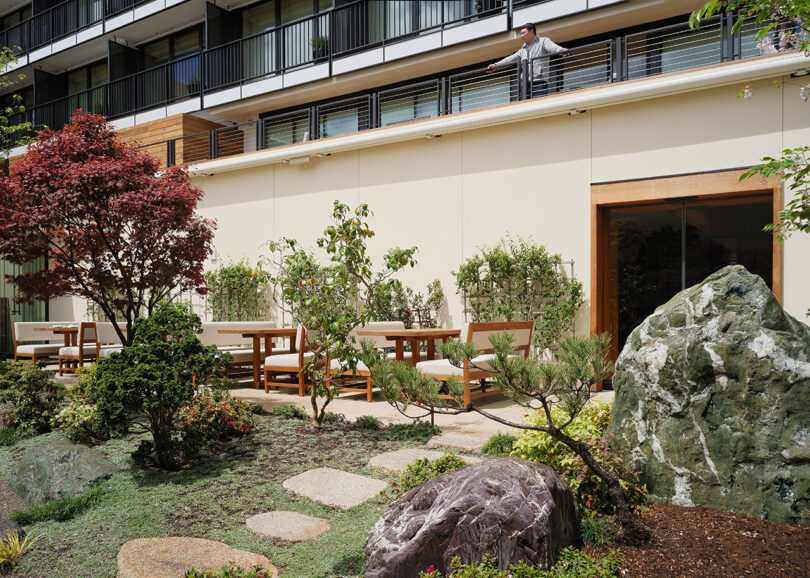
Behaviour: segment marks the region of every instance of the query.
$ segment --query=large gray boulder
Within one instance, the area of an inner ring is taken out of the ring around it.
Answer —
[[[685,290],[660,307],[632,332],[617,362],[614,383],[616,394],[610,431],[614,448],[630,459],[630,466],[642,472],[652,499],[683,505],[710,506],[786,523],[810,524],[810,328],[785,313],[762,279],[740,266],[727,266],[698,285]]]
[[[389,507],[370,533],[367,542],[368,567],[366,578],[410,578],[432,566],[445,573],[453,556],[460,556],[465,563],[480,560],[485,553],[491,553],[497,558],[499,567],[505,569],[509,564],[523,560],[548,567],[555,559],[558,550],[577,543],[579,539],[578,513],[574,497],[566,482],[547,466],[515,458],[501,458],[481,462],[432,479],[406,493]]]
[[[83,493],[91,487],[114,474],[118,468],[99,451],[80,445],[76,445],[65,439],[59,439],[48,444],[27,450],[23,455],[16,468],[9,473],[8,488],[24,499],[28,505],[43,503],[50,500],[66,497],[75,497]]]

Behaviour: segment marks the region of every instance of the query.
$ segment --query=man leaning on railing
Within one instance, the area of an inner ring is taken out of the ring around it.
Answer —
[[[537,36],[534,24],[529,23],[521,27],[520,32],[521,38],[524,42],[520,49],[511,55],[495,63],[489,65],[487,69],[488,74],[498,69],[527,59],[531,63],[532,91],[532,98],[548,94],[548,80],[549,56],[555,54],[562,54],[567,57],[569,50],[556,44],[548,38]]]

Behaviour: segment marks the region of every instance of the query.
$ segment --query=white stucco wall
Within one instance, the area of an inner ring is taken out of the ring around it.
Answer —
[[[435,277],[440,279],[449,302],[447,323],[457,326],[463,321],[460,297],[456,296],[452,271],[481,244],[493,244],[505,234],[529,236],[575,262],[575,272],[590,299],[590,183],[745,167],[788,146],[810,143],[810,104],[801,103],[796,83],[776,87],[768,80],[756,82],[754,99],[742,100],[735,97],[739,87],[725,87],[596,109],[577,116],[562,115],[446,135],[441,137],[355,150],[295,165],[276,164],[194,178],[207,193],[200,213],[218,220],[216,243],[218,255],[255,261],[262,253],[261,245],[267,240],[290,235],[309,247],[326,225],[334,198],[350,204],[368,203],[375,214],[370,224],[377,233],[370,246],[378,258],[388,246],[419,246],[418,267],[402,274],[403,281],[418,290]],[[805,321],[810,302],[809,292],[810,235],[789,238],[784,245],[784,304],[789,313]],[[589,309],[587,303],[578,320],[578,329],[587,332]]]

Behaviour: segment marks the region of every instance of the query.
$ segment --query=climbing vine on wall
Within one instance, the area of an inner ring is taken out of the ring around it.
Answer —
[[[582,285],[575,277],[566,275],[561,255],[549,253],[545,247],[527,239],[506,236],[495,247],[484,247],[460,265],[455,272],[457,292],[464,297],[466,314],[472,322],[531,320],[535,321],[534,344],[541,351],[552,348],[559,338],[572,330],[574,317],[583,302]]]

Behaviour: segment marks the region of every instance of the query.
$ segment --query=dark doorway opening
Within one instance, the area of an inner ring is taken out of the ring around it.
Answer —
[[[763,231],[764,226],[773,221],[773,193],[712,198],[683,198],[643,204],[605,207],[603,247],[605,280],[606,329],[613,335],[617,353],[622,349],[630,332],[658,307],[668,301],[678,292],[703,280],[709,275],[727,265],[740,264],[761,277],[772,289],[773,271],[773,239],[771,234]]]

